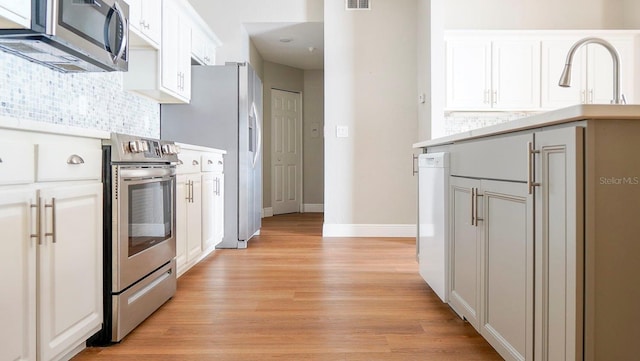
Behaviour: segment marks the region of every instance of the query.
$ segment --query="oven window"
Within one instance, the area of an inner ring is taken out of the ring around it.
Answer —
[[[129,186],[129,206],[128,253],[130,257],[167,239],[171,238],[172,234],[172,193],[171,180],[148,183]]]

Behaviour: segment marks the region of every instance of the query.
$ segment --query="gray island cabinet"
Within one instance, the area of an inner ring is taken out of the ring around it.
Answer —
[[[425,153],[448,152],[450,165],[448,204],[444,225],[436,225],[447,230],[444,241],[447,249],[448,302],[455,312],[470,322],[506,360],[598,360],[637,360],[640,354],[640,216],[640,105],[578,105],[452,136],[414,144]],[[418,223],[418,253],[421,245],[421,229],[433,229],[434,225]],[[424,205],[419,204],[419,213],[426,212]]]

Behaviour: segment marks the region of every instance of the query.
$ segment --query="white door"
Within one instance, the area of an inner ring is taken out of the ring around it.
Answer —
[[[536,40],[513,39],[493,42],[492,55],[492,92],[491,97],[494,108],[503,109],[536,109],[540,107],[540,42]]]
[[[491,42],[479,39],[457,39],[447,41],[446,48],[446,107],[452,109],[491,109]]]
[[[296,93],[272,89],[272,206],[274,215],[279,214],[299,212],[301,207],[302,181],[302,111],[301,93]]]

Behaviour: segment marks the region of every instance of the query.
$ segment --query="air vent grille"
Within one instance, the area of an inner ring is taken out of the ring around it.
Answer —
[[[346,0],[346,9],[349,10],[369,10],[370,8],[370,0]]]

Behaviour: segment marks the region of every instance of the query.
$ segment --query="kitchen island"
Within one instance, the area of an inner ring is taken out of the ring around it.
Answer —
[[[577,105],[498,125],[414,144],[425,153],[447,153],[449,161],[448,190],[445,224],[419,224],[419,253],[424,234],[435,228],[444,229],[445,258],[447,286],[445,299],[458,314],[468,320],[506,360],[631,360],[637,358],[640,335],[640,221],[640,105]],[[429,212],[421,203],[419,213]]]

